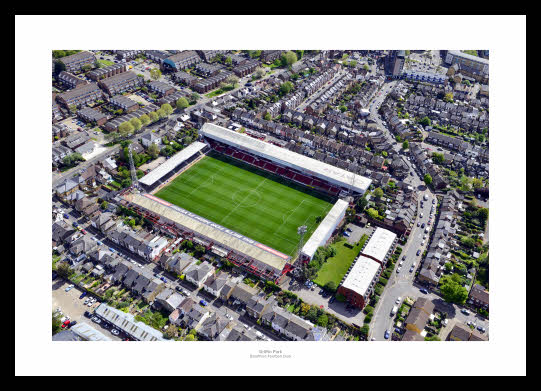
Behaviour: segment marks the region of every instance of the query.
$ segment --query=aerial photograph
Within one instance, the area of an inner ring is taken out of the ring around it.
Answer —
[[[113,50],[52,50],[52,341],[489,341],[489,50]]]

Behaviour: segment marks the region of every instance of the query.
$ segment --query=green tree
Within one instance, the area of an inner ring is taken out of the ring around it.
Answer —
[[[444,97],[444,101],[449,102],[453,102],[453,96],[452,92],[448,92],[450,93],[446,93]]]
[[[182,97],[177,100],[176,105],[177,109],[182,110],[188,107],[189,105],[189,103],[185,97]]]
[[[378,211],[373,208],[370,208],[366,211],[370,217],[375,219],[379,218],[379,214]]]
[[[148,115],[150,119],[151,123],[157,122],[159,119],[159,115],[155,112],[150,112]]]
[[[287,81],[280,85],[280,93],[282,96],[287,94],[293,89],[293,85],[291,82]]]
[[[108,208],[109,203],[107,201],[103,201],[101,204],[101,209],[105,210],[106,209]]]
[[[151,79],[155,80],[159,80],[161,78],[162,74],[162,73],[158,68],[154,68],[149,71]]]
[[[271,119],[271,114],[268,112],[267,112],[264,117],[265,120],[270,121]]]
[[[52,314],[52,335],[54,335],[61,331],[62,331],[61,323],[61,319],[59,314],[54,312]]]
[[[72,270],[67,262],[63,262],[58,265],[57,266],[57,272],[61,277],[68,278],[72,275],[74,274],[74,270]]]
[[[431,125],[431,121],[429,117],[426,116],[420,120],[419,123],[424,126],[429,126]]]
[[[167,117],[173,113],[173,109],[171,105],[167,103],[163,104],[162,103],[161,109],[164,110],[164,111]]]
[[[489,209],[487,208],[481,208],[477,211],[477,215],[484,227],[488,219],[489,213]]]
[[[165,330],[164,337],[167,339],[172,339],[176,337],[177,337],[178,331],[177,327],[171,324],[170,324],[166,331]]]
[[[142,125],[142,123],[139,118],[132,118],[130,121],[135,131],[139,131],[141,129]]]
[[[402,145],[402,149],[407,150],[409,147],[409,143],[407,140],[403,142]]]
[[[436,335],[435,335],[428,337],[428,336],[423,339],[426,341],[441,341],[441,339]]]
[[[153,143],[148,147],[147,152],[152,158],[152,159],[156,159],[158,157],[160,150],[158,146],[154,143]]]
[[[88,70],[92,69],[92,66],[90,64],[86,64],[82,66],[81,69],[85,72],[90,71]]]
[[[323,314],[317,318],[317,325],[321,326],[322,327],[326,327],[328,323],[328,316],[325,314]]]
[[[373,191],[373,195],[378,199],[381,199],[384,193],[382,189],[378,187],[379,188],[377,188]]]
[[[227,65],[231,65],[232,63],[232,59],[229,55],[225,60],[224,63]]]
[[[368,202],[364,197],[360,197],[357,202],[357,207],[359,212],[362,212],[368,204]]]
[[[441,153],[434,152],[432,155],[432,159],[435,164],[443,164],[445,160],[444,155],[445,154]]]
[[[440,281],[441,282],[440,291],[445,301],[452,303],[460,304],[464,304],[468,296],[468,290],[461,285],[462,278],[456,273],[451,276],[443,276]]]
[[[127,121],[119,125],[118,130],[119,134],[123,137],[125,137],[132,133],[134,130],[134,128],[131,122]]]
[[[194,92],[195,93],[190,94],[191,102],[195,102],[194,103],[198,101],[200,97],[200,95]]]
[[[143,114],[139,119],[141,122],[143,126],[145,126],[149,124],[150,123],[150,119],[148,115],[147,114]]]
[[[424,177],[424,181],[427,186],[431,184],[432,184],[432,179],[431,175],[427,173]]]
[[[195,335],[191,334],[188,334],[184,339],[184,341],[194,341],[196,340]]]
[[[326,283],[324,287],[327,291],[332,292],[336,292],[337,287],[335,282],[334,281],[330,281]]]
[[[156,113],[158,115],[159,119],[164,119],[167,115],[166,111],[163,109],[161,108],[157,110]]]
[[[302,59],[302,58],[304,54],[304,50],[296,50],[296,54],[298,59]]]
[[[297,60],[297,56],[294,52],[290,51],[288,51],[283,54],[282,55],[282,66],[286,67],[290,66],[296,62]]]

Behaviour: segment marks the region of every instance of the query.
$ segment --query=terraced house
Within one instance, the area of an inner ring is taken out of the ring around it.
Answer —
[[[98,83],[101,88],[105,91],[111,96],[125,92],[130,91],[142,86],[143,82],[133,71],[128,71],[102,80]]]
[[[64,85],[70,89],[76,88],[82,85],[84,85],[88,84],[88,82],[82,79],[81,79],[70,73],[65,71],[62,71],[58,76],[58,80]]]
[[[64,93],[58,94],[56,98],[58,102],[68,109],[71,105],[80,106],[85,105],[89,103],[93,102],[104,97],[104,93],[100,89],[96,83],[88,83],[90,84],[83,85],[78,88],[73,89]]]
[[[88,77],[93,80],[97,81],[119,74],[127,71],[128,69],[126,64],[112,64],[114,65],[107,66],[103,68],[99,68],[92,71],[88,73]]]
[[[194,51],[183,51],[183,52],[175,54],[163,60],[163,65],[164,69],[175,71],[179,71],[190,67],[202,61],[201,57]]]
[[[86,51],[82,51],[72,55],[63,57],[58,60],[60,62],[65,65],[65,70],[68,72],[77,72],[81,71],[83,66],[87,64],[93,66],[96,62],[96,58],[93,53]]]

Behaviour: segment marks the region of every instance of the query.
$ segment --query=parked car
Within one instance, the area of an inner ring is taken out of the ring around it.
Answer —
[[[118,330],[114,328],[110,330],[112,331],[110,332],[114,335],[118,335],[117,336],[120,334],[119,330]]]
[[[80,296],[79,298],[81,299],[85,297],[87,295],[87,291],[84,291]]]
[[[72,321],[68,324],[68,328],[72,328],[71,327],[77,324],[77,321]]]
[[[390,334],[388,330],[386,330],[384,336],[385,339],[389,339]]]
[[[344,232],[344,234],[343,235],[347,237],[350,237],[350,234],[348,232]]]
[[[95,316],[91,318],[92,321],[98,324],[102,323],[101,322],[101,318],[100,320],[99,318]]]
[[[470,313],[467,309],[463,308],[462,310],[461,308],[461,312],[466,315],[470,315]]]
[[[401,270],[401,267],[399,267],[396,269],[396,273],[399,274]]]
[[[66,320],[62,323],[61,327],[64,328],[65,328],[70,324],[70,320],[68,320],[70,319]]]
[[[84,229],[83,229],[80,231],[84,234],[85,234],[88,232]]]
[[[411,266],[409,270],[409,271],[411,274],[414,270],[414,266]]]
[[[71,284],[69,286],[65,288],[66,293],[67,292],[71,290],[74,286],[75,285]]]
[[[422,223],[421,226],[421,228],[425,228],[425,223]]]
[[[331,304],[335,301],[336,297],[334,296],[329,300],[329,304]]]
[[[417,256],[419,256],[421,254],[421,250],[419,250],[421,249],[417,250],[416,255]]]
[[[65,213],[64,212],[63,216],[65,219],[69,219],[69,215]]]
[[[208,304],[205,300],[201,299],[199,303],[203,306],[207,306]]]
[[[89,311],[85,311],[84,314],[85,317],[90,318],[92,317],[92,315]]]
[[[421,287],[420,292],[424,294],[428,294],[428,292],[426,288],[422,288]]]

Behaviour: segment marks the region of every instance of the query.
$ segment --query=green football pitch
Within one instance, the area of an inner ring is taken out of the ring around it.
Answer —
[[[306,241],[317,227],[316,217],[324,218],[333,205],[334,199],[321,194],[313,190],[256,168],[223,155],[211,153],[184,172],[154,195],[158,197],[284,253],[293,256],[297,249],[299,239],[297,228],[302,225],[307,225]]]

